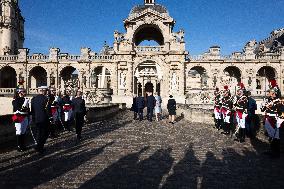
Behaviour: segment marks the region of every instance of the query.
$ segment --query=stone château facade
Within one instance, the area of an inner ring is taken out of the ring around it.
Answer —
[[[0,95],[11,95],[18,81],[24,80],[29,94],[34,94],[39,85],[52,85],[63,90],[67,85],[71,83],[84,90],[91,90],[112,91],[112,102],[126,102],[132,94],[144,93],[149,90],[160,93],[162,97],[166,97],[170,94],[174,95],[179,102],[184,103],[187,95],[209,91],[228,84],[233,92],[237,83],[242,82],[256,96],[262,96],[268,85],[268,80],[277,79],[280,88],[284,90],[284,29],[273,31],[267,39],[259,42],[251,41],[246,44],[242,52],[236,52],[229,56],[220,56],[220,47],[212,46],[209,51],[199,56],[190,56],[186,50],[184,38],[185,32],[181,30],[174,32],[175,21],[169,14],[166,8],[152,0],[145,0],[144,4],[133,8],[128,17],[124,20],[125,32],[114,31],[114,42],[112,47],[105,45],[100,53],[93,52],[88,48],[81,48],[81,55],[70,55],[66,53],[60,53],[60,48],[51,48],[49,55],[37,54],[29,55],[29,49],[23,47],[24,34],[23,27],[24,20],[21,14],[16,0],[1,0],[1,15],[0,26],[1,30],[0,37]],[[140,46],[144,40],[153,40],[157,42],[158,46]]]

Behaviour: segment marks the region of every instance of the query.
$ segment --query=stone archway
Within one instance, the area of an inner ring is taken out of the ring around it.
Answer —
[[[61,70],[60,75],[59,84],[61,89],[64,89],[68,87],[74,88],[79,87],[79,81],[78,77],[79,73],[78,73],[77,69],[71,66],[67,66]],[[73,85],[77,85],[78,86],[73,86]]]
[[[99,66],[94,69],[92,73],[91,84],[92,82],[92,87],[102,89],[110,89],[111,87],[111,73],[107,68],[103,66]]]
[[[28,85],[30,89],[34,89],[39,87],[42,86],[47,86],[47,74],[46,70],[42,67],[41,66],[37,66],[33,68],[32,68],[29,73],[29,81]]]
[[[164,45],[164,37],[162,32],[158,26],[157,25],[149,24],[145,24],[143,25],[142,25],[137,29],[136,30],[133,37],[133,43],[137,46],[141,44],[141,42],[145,41],[146,40],[150,41],[152,40],[156,42],[161,46]]]
[[[236,92],[238,83],[240,83],[242,80],[242,75],[241,71],[238,67],[234,66],[229,66],[224,69],[223,74],[221,78],[221,82],[222,86],[220,87],[228,86],[231,92],[234,93]]]
[[[277,75],[276,71],[273,67],[267,66],[262,66],[258,71],[256,77],[256,88],[257,90],[266,91],[268,88],[269,90],[269,81],[275,79],[276,79],[276,75]]]
[[[138,65],[135,70],[134,78],[133,83],[134,81],[133,87],[134,85],[134,94],[138,94],[141,93],[142,95],[146,95],[147,92],[155,93],[156,91],[159,95],[161,92],[161,88],[162,76],[161,67],[157,64],[156,63],[151,61],[146,61],[148,62],[144,62]]]
[[[15,69],[9,66],[7,66],[3,67],[0,71],[0,88],[15,88],[17,85],[17,75]]]
[[[207,85],[208,76],[205,68],[201,66],[195,66],[189,70],[188,75],[188,83],[189,89],[200,89]]]

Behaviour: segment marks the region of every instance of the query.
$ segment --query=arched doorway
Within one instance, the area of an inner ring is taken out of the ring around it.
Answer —
[[[161,88],[162,76],[161,67],[157,64],[153,62],[149,61],[147,62],[146,62],[139,64],[135,70],[134,81],[134,85],[133,83],[134,89],[134,94],[141,94],[145,96],[147,92],[155,93],[156,91],[160,96],[161,94]]]
[[[92,75],[92,87],[98,88],[101,89],[110,89],[111,87],[111,74],[109,70],[105,67],[101,66],[94,68]]]
[[[238,67],[232,66],[228,66],[230,67],[226,67],[223,72],[223,76],[221,78],[221,82],[222,86],[221,87],[225,86],[225,85],[229,87],[229,88],[232,93],[236,93],[237,88],[238,84],[239,83],[240,83],[242,79],[241,78],[241,71]]]
[[[78,88],[79,87],[79,83],[78,72],[75,67],[70,66],[66,66],[68,67],[63,68],[61,72],[60,73],[60,78],[59,83],[61,90],[62,88],[64,89],[68,87],[74,88]]]
[[[257,73],[256,77],[256,81],[257,85],[256,88],[257,90],[266,91],[268,88],[269,90],[269,81],[275,79],[276,77],[276,73],[275,69],[269,66],[265,66],[261,68],[260,68]]]
[[[42,86],[47,86],[47,73],[45,69],[42,67],[39,66],[32,68],[29,73],[29,88],[30,88],[34,89],[39,87]]]
[[[0,88],[15,88],[17,85],[17,78],[15,69],[9,66],[7,66],[3,67],[0,71]]]
[[[196,67],[191,68],[188,73],[188,85],[189,89],[200,89],[206,86],[207,86],[208,82],[208,76],[206,71],[204,67],[198,66],[194,66]]]

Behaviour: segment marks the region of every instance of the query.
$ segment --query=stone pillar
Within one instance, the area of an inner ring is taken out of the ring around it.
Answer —
[[[114,67],[112,71],[111,82],[112,80],[112,85],[113,93],[114,95],[118,95],[118,84],[119,86],[118,79],[119,76],[118,71],[118,63],[116,62],[114,62]]]
[[[133,73],[134,75],[133,70],[133,62],[129,62],[128,65],[128,70],[126,80],[127,78],[127,82],[126,86],[127,90],[127,95],[132,95],[133,91],[133,85],[132,87],[133,83]]]
[[[179,76],[179,94],[182,96],[184,96],[185,92],[185,63],[182,62],[181,68],[179,72],[180,73]]]
[[[50,48],[49,55],[49,62],[58,62],[58,57],[60,50],[59,48]]]

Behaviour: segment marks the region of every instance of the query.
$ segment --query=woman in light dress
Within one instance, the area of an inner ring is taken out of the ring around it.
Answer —
[[[155,99],[156,103],[155,108],[156,121],[162,120],[161,119],[161,115],[162,111],[161,107],[162,101],[161,97],[157,94],[159,93],[155,93]]]

